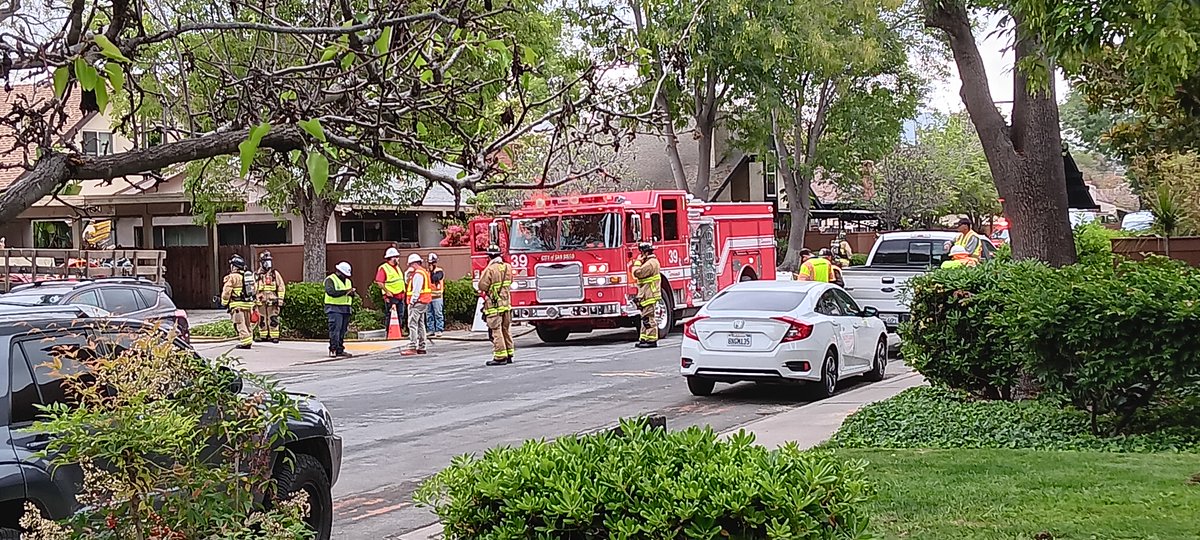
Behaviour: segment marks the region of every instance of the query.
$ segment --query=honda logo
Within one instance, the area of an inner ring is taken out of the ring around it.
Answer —
[[[737,329],[742,329],[744,326],[744,321],[742,320],[736,320],[734,323],[734,328]]]

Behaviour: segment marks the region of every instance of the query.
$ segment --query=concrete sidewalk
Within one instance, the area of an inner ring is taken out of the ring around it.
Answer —
[[[864,406],[893,397],[904,390],[925,384],[924,378],[905,364],[895,363],[888,367],[889,376],[883,381],[862,386],[834,396],[828,399],[803,405],[788,411],[746,424],[738,428],[722,433],[723,438],[741,431],[751,432],[755,435],[757,444],[774,448],[795,440],[801,448],[811,448],[829,439],[840,427],[846,418]],[[400,536],[399,540],[437,540],[443,538],[441,524],[435,524]]]

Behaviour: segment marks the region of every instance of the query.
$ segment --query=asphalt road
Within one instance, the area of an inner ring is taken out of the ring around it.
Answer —
[[[440,342],[429,356],[408,358],[392,353],[290,368],[275,375],[289,389],[317,394],[329,407],[345,446],[340,479],[334,489],[335,513],[334,537],[342,539],[389,539],[436,522],[431,513],[412,504],[412,493],[422,480],[447,465],[455,455],[481,452],[493,446],[518,444],[529,438],[546,438],[613,425],[621,418],[650,413],[666,414],[670,429],[707,424],[720,432],[804,403],[798,388],[775,388],[752,385],[718,386],[718,394],[706,399],[692,397],[678,374],[678,333],[664,340],[657,349],[633,349],[634,333],[625,331],[574,337],[565,344],[547,345],[530,336],[517,339],[516,363],[505,367],[484,367],[491,348],[485,343]]]

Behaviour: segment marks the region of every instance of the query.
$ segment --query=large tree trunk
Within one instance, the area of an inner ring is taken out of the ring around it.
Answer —
[[[810,206],[811,176],[799,172],[792,165],[791,153],[786,147],[784,134],[779,124],[779,115],[777,110],[773,110],[771,114],[773,144],[778,158],[778,170],[788,200],[790,220],[787,251],[777,265],[779,269],[790,272],[795,272],[801,264],[800,250],[803,248]]]
[[[1058,111],[1051,82],[1049,89],[1031,89],[1019,69],[1014,72],[1013,125],[1010,129],[992,99],[983,61],[972,33],[967,11],[962,4],[945,2],[932,5],[926,13],[926,26],[946,31],[962,83],[960,93],[982,144],[998,193],[1004,200],[1004,212],[1008,216],[1014,257],[1040,260],[1055,266],[1070,264],[1077,260],[1070,228]],[[1024,34],[1017,19],[1016,61],[1039,54],[1036,41]]]
[[[303,279],[307,282],[322,282],[329,272],[331,268],[327,260],[326,248],[328,224],[331,218],[336,203],[320,196],[314,196],[310,188],[306,187],[297,188],[297,195],[296,199],[299,203],[304,232],[303,265]],[[355,272],[371,271],[369,269],[355,269]]]
[[[679,141],[674,125],[674,119],[664,88],[658,87],[652,98],[652,107],[658,114],[662,122],[661,133],[666,140],[665,149],[671,169],[676,189],[689,190],[687,176],[679,152]],[[646,21],[640,0],[630,0],[630,6],[634,20],[635,29],[640,34],[646,30]],[[666,71],[662,50],[655,50],[655,73],[659,80],[660,84],[666,84]]]
[[[717,86],[718,74],[715,68],[710,66],[705,75],[703,85],[698,87],[695,96],[695,129],[698,136],[698,157],[696,182],[691,193],[698,199],[705,201],[709,199],[711,191],[711,176],[714,147],[714,138],[717,116],[718,91]]]

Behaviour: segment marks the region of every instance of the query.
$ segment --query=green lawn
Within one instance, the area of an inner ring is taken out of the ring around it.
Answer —
[[[1200,540],[1200,454],[1124,454],[1089,452],[1046,452],[1019,450],[918,450],[838,449],[838,455],[869,461],[868,473],[879,492],[872,511],[872,530],[882,538],[911,540],[992,539],[1052,540],[1079,539]]]

